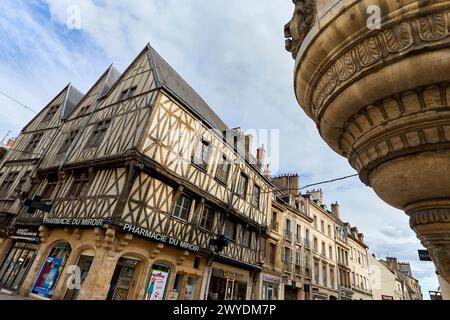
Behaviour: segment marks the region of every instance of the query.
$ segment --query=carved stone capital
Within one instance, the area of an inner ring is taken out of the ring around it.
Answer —
[[[306,36],[313,26],[315,22],[316,6],[316,0],[293,0],[295,7],[294,13],[292,19],[285,25],[284,30],[284,34],[286,39],[285,43],[285,47],[287,51],[291,52],[294,59],[296,58],[300,48]]]
[[[415,231],[423,246],[427,248],[440,276],[448,282],[450,282],[450,208],[440,208],[436,209],[420,210],[410,214],[410,224],[414,231]]]

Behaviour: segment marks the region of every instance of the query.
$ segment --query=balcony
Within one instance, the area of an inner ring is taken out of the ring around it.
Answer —
[[[302,269],[301,265],[296,263],[295,266],[295,270],[294,270],[296,275],[301,275],[302,273]]]
[[[292,270],[292,260],[290,259],[288,259],[283,262],[283,270],[287,272],[291,272]]]
[[[312,276],[312,269],[309,267],[305,267],[305,269],[304,274],[306,278],[310,278],[311,280]]]
[[[284,239],[288,241],[292,241],[292,232],[291,232],[287,230],[285,230],[284,233]]]
[[[304,239],[304,244],[306,249],[310,250],[310,240],[308,239]]]

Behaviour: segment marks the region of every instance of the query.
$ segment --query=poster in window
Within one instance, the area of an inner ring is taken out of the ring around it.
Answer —
[[[146,300],[163,300],[169,274],[170,273],[158,270],[152,270],[152,274],[149,283],[146,295]]]
[[[63,261],[62,259],[58,258],[49,257],[46,261],[39,276],[38,280],[37,280],[33,289],[33,292],[47,296],[51,296],[53,292],[53,288],[58,278],[59,274]]]

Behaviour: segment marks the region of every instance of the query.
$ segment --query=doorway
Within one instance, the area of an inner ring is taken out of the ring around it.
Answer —
[[[120,258],[115,269],[111,282],[110,289],[106,300],[127,300],[130,289],[134,286],[133,281],[134,275],[139,261],[133,259],[127,258]]]
[[[18,291],[35,257],[36,251],[35,249],[30,247],[30,245],[26,244],[17,243],[11,250],[8,255],[0,269],[0,287],[14,292]]]
[[[64,300],[77,300],[81,287],[83,283],[86,279],[89,273],[94,257],[92,256],[81,255],[79,261],[77,265],[80,271],[79,275],[80,277],[79,287],[76,287],[67,289],[65,296],[64,295]]]

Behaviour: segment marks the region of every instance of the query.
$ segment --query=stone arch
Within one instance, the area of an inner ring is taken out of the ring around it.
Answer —
[[[94,251],[94,257],[93,255],[94,260],[99,258],[98,255],[98,249],[92,241],[87,240],[78,244],[73,248],[69,258],[67,262],[66,266],[77,265],[83,252],[89,249]],[[70,274],[64,272],[61,276],[60,282],[57,289],[58,296],[57,297],[61,299],[65,296],[68,288],[64,285],[69,279]],[[88,276],[94,276],[93,273],[89,272]],[[65,268],[66,272],[68,270]]]
[[[48,258],[54,249],[60,244],[62,249],[67,244],[68,251],[66,259],[63,263],[63,267],[61,270],[63,273],[67,265],[69,265],[73,255],[73,246],[69,240],[65,239],[57,238],[48,245],[44,247],[38,259],[37,259],[35,268],[37,272],[33,278],[33,282],[31,284],[31,292],[34,293],[35,285],[40,278],[41,277],[41,273]],[[53,290],[51,297],[53,299],[58,298],[60,289],[64,280],[64,275],[60,273],[57,279],[57,283]]]

